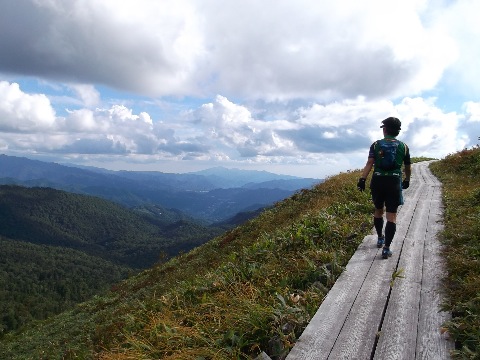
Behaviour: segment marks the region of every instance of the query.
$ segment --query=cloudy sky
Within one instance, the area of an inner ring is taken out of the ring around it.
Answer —
[[[362,167],[366,161],[369,145],[381,135],[380,122],[389,115],[399,117],[403,123],[400,138],[409,145],[413,156],[443,157],[448,154],[477,144],[480,131],[480,2],[476,0],[338,0],[226,0],[0,0],[0,153],[62,163],[91,165],[112,169],[151,170],[166,172],[188,172],[216,166],[261,170],[304,177],[319,178]]]

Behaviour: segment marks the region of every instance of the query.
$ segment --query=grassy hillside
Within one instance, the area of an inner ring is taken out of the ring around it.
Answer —
[[[371,231],[372,208],[368,192],[360,193],[355,188],[360,173],[356,171],[335,176],[310,190],[303,191],[265,211],[256,218],[189,252],[143,272],[121,283],[105,296],[98,297],[47,321],[30,326],[21,333],[5,336],[0,343],[0,358],[5,359],[193,359],[252,359],[264,350],[274,359],[288,352],[305,327],[364,236]],[[459,344],[458,359],[478,358],[478,297],[480,286],[478,282],[478,173],[479,153],[477,149],[439,161],[435,171],[445,183],[446,216],[445,241],[452,244],[446,251],[449,270],[449,304],[455,315],[447,329]],[[462,214],[456,199],[471,210]],[[456,229],[453,221],[457,219],[465,226]],[[462,188],[465,196],[448,191],[457,191],[456,187]]]
[[[442,238],[445,245],[445,254],[448,270],[448,278],[445,284],[447,290],[448,298],[445,308],[452,312],[452,319],[445,328],[456,341],[456,349],[454,353],[456,359],[480,359],[480,353],[480,193],[480,146],[476,148],[455,153],[436,163],[431,166],[433,172],[440,179],[444,186],[444,196],[445,214],[444,218],[445,228]]]

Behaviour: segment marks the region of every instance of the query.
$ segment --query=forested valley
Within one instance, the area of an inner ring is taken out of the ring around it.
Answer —
[[[222,232],[220,228],[204,226],[177,211],[165,209],[155,205],[146,205],[133,209],[128,209],[115,203],[95,197],[75,194],[49,188],[28,188],[20,186],[4,185],[0,189],[0,335],[20,327],[33,320],[48,318],[109,289],[113,285],[125,278],[181,252],[185,252],[209,240]]]

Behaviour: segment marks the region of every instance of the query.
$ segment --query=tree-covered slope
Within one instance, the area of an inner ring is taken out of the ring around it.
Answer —
[[[162,253],[172,254],[179,249],[187,251],[197,244],[206,241],[216,234],[214,229],[205,228],[186,220],[161,226],[160,222],[151,216],[146,216],[137,211],[130,210],[112,202],[95,197],[75,194],[49,188],[30,188],[5,185],[0,187],[0,235],[12,239],[38,244],[57,246],[78,250],[103,259],[135,268],[145,268],[154,264]]]
[[[108,289],[114,284],[126,278],[127,274],[135,273],[158,262],[202,244],[223,230],[205,227],[185,217],[182,213],[168,210],[155,206],[145,206],[131,210],[114,203],[90,196],[74,194],[48,188],[28,188],[17,186],[0,186],[0,334],[13,330],[35,319],[45,319]]]
[[[113,284],[125,279],[132,270],[126,267],[119,266],[105,260],[85,254],[79,251],[66,248],[43,245],[38,245],[0,237],[0,334],[17,328],[35,319],[44,319],[69,309],[76,304],[90,299],[93,295],[102,293],[110,288]]]

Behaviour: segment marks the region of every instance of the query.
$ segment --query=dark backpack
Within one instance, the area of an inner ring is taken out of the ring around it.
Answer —
[[[397,156],[397,152],[400,142],[395,139],[389,140],[383,139],[377,141],[376,148],[376,163],[378,167],[382,170],[388,171],[393,170],[398,168]]]

